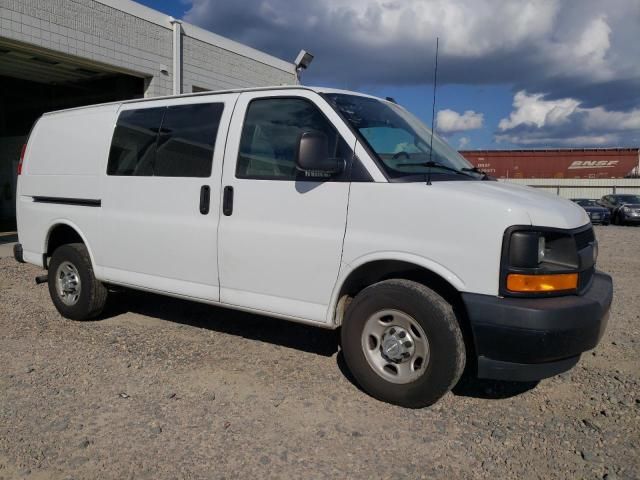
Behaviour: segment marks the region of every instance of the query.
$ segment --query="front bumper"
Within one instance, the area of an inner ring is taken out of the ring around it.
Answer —
[[[478,361],[478,376],[482,378],[521,381],[533,381],[552,376],[572,368],[578,361],[581,353],[595,347],[604,333],[613,296],[612,277],[601,272],[595,272],[590,288],[580,295],[544,298],[507,298],[467,293],[462,294],[471,324]]]
[[[606,213],[604,212],[588,212],[588,214],[592,224],[606,224],[610,223],[610,215],[608,211]]]
[[[633,216],[625,214],[622,214],[621,217],[624,223],[640,223],[640,216]]]

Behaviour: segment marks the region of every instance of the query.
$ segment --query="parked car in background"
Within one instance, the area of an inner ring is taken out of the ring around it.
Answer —
[[[587,213],[592,223],[592,224],[596,224],[609,225],[610,221],[610,213],[609,209],[599,205],[597,200],[593,199],[577,198],[579,199],[570,199],[574,202],[581,206]]]
[[[603,196],[600,201],[599,204],[610,211],[611,219],[611,223],[618,225],[633,224],[640,224],[640,195],[630,194],[613,194]]]

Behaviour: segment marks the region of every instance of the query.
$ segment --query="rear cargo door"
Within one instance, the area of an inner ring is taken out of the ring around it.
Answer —
[[[229,120],[237,95],[227,94],[122,105],[112,141],[105,180],[104,217],[104,277],[114,282],[197,298],[215,301],[219,300],[217,249],[217,230],[219,218],[219,194],[223,155]]]

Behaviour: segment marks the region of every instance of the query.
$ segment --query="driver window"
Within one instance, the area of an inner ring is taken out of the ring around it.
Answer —
[[[304,177],[304,173],[297,170],[295,164],[295,157],[299,137],[304,132],[320,132],[326,134],[329,142],[329,152],[336,157],[342,157],[341,139],[336,130],[313,103],[301,98],[268,98],[253,100],[248,107],[242,132],[236,171],[236,178],[283,180],[293,180]]]

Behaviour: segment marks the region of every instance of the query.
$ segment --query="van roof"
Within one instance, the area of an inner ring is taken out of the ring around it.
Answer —
[[[94,104],[47,112],[44,113],[43,116],[53,115],[58,113],[74,111],[103,106],[139,103],[176,98],[184,98],[202,96],[212,96],[222,94],[251,92],[277,90],[303,90],[312,91],[318,93],[337,93],[362,96],[379,99],[373,96],[357,92],[325,87],[314,87],[298,85],[282,85],[280,86],[273,86],[220,90],[179,94],[126,100],[116,101],[98,104]]]

